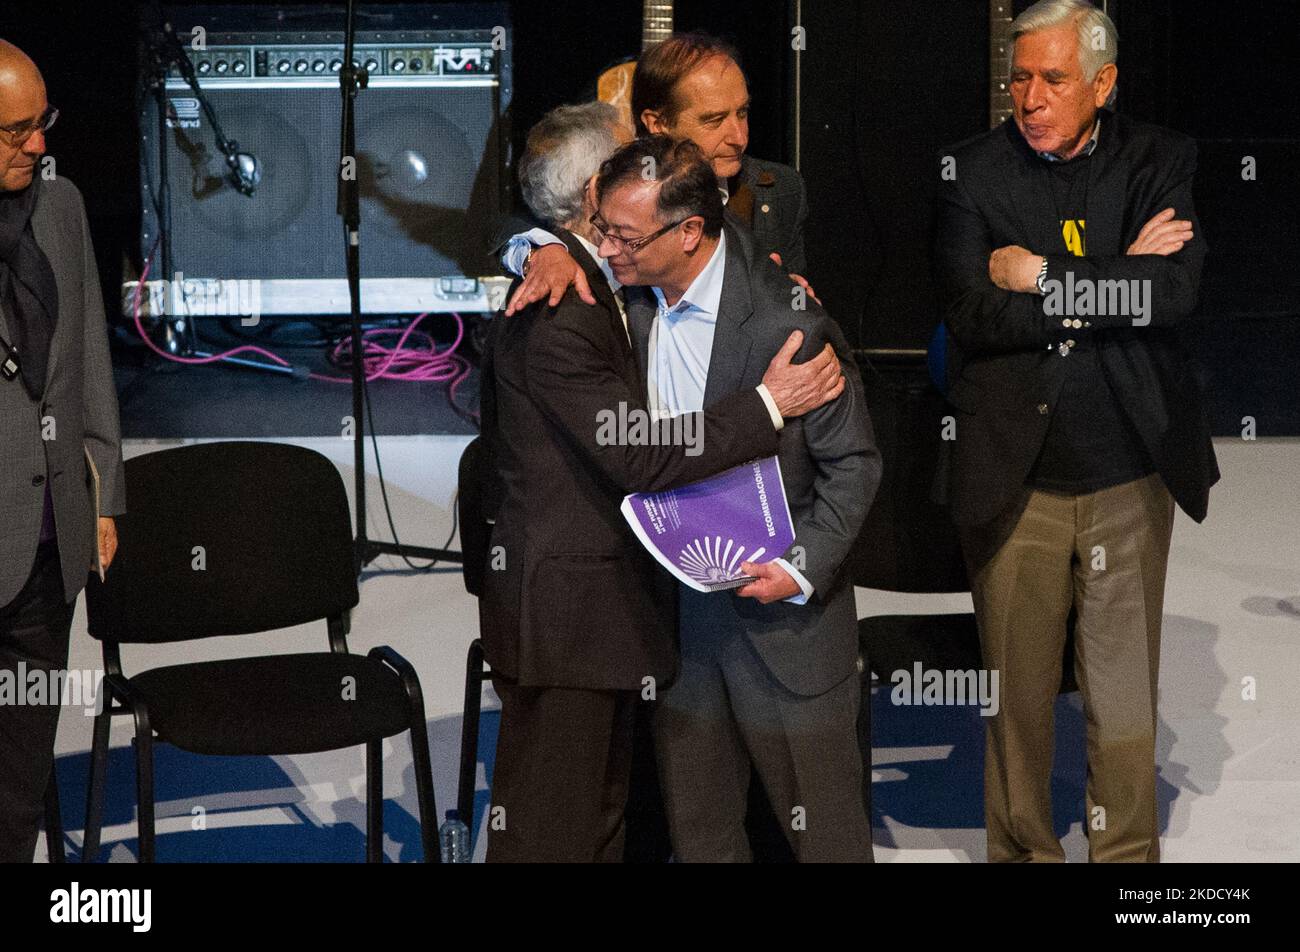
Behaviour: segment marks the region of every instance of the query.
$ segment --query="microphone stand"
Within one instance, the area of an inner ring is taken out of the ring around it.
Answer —
[[[458,563],[463,561],[462,553],[452,550],[424,547],[367,539],[366,515],[365,422],[366,389],[361,320],[360,284],[360,198],[356,159],[355,102],[357,93],[368,85],[368,71],[354,64],[354,50],[356,29],[355,0],[347,0],[344,56],[339,75],[342,100],[340,155],[338,170],[337,214],[343,218],[348,289],[350,297],[352,410],[354,426],[354,464],[355,514],[354,561],[357,574],[379,554],[391,554]]]
[[[169,161],[167,144],[168,128],[167,124],[168,104],[166,93],[166,83],[170,60],[158,47],[148,30],[142,30],[143,41],[150,61],[150,90],[154,96],[158,120],[158,144],[159,184],[157,193],[159,236],[162,276],[168,281],[172,279],[171,204],[171,191],[168,167]],[[165,344],[167,351],[174,353],[193,353],[196,343],[192,326],[187,319],[181,326],[181,333],[185,335],[184,343],[177,335],[177,330],[167,316],[167,300],[163,302],[163,322],[166,337]]]
[[[260,177],[254,160],[248,170],[241,166],[242,155],[237,142],[226,137],[214,109],[204,93],[188,56],[172,25],[159,6],[154,4],[163,40],[159,45],[147,29],[142,32],[150,64],[150,88],[155,100],[158,119],[158,139],[159,185],[157,194],[162,277],[174,292],[173,302],[184,303],[184,291],[175,289],[172,283],[174,278],[171,233],[171,191],[168,167],[168,104],[166,85],[170,66],[175,65],[197,98],[210,124],[218,148],[222,153],[230,172],[227,181],[243,195],[251,196]],[[177,328],[167,315],[168,302],[164,301],[162,318],[165,331],[165,349],[171,353],[186,357],[207,358],[214,355],[199,349],[195,321],[186,313]],[[246,358],[222,356],[220,362],[288,376],[303,377],[304,370]]]
[[[241,194],[251,197],[261,175],[254,166],[247,170],[242,167],[238,143],[225,135],[215,111],[202,89],[192,64],[170,22],[165,18],[161,26],[164,37],[164,50],[159,57],[164,67],[174,63],[199,102],[210,125],[218,148],[221,152],[230,171],[227,181]]]

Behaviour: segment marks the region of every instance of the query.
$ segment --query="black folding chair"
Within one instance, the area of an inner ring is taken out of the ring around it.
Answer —
[[[99,851],[111,718],[130,715],[134,723],[140,861],[155,859],[153,744],[160,741],[194,753],[221,755],[288,755],[366,746],[366,861],[382,862],[383,801],[382,740],[407,730],[411,737],[424,861],[439,862],[436,810],[422,692],[414,668],[390,647],[380,646],[361,656],[347,650],[351,610],[359,602],[347,497],[337,469],[321,454],[297,446],[256,442],[221,442],[180,447],[137,457],[126,462],[129,510],[117,519],[119,551],[104,583],[93,577],[87,591],[88,631],[103,643],[105,704],[95,722],[82,861],[92,861]],[[120,646],[269,632],[325,619],[330,651],[204,661],[154,668],[129,676],[123,670]]]
[[[490,466],[486,445],[481,437],[477,437],[466,446],[458,466],[458,517],[463,556],[463,574],[466,590],[477,598],[482,596],[491,526],[486,517]],[[481,639],[475,638],[469,646],[467,656],[459,769],[457,806],[459,818],[468,825],[472,824],[477,769],[482,690],[483,682],[492,676],[486,662]]]

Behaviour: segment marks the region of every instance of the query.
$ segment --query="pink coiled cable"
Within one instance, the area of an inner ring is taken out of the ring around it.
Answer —
[[[363,332],[363,368],[367,382],[379,379],[431,382],[451,381],[449,397],[454,403],[456,391],[472,371],[470,362],[455,352],[464,338],[464,321],[458,313],[451,314],[456,323],[456,338],[447,349],[439,351],[433,338],[423,330],[416,333],[417,326],[430,312],[419,314],[405,329],[373,329]],[[150,253],[136,288],[133,305],[134,324],[140,337],[153,352],[166,359],[183,364],[199,365],[211,363],[233,355],[248,352],[259,354],[280,366],[292,366],[289,362],[270,351],[255,345],[242,345],[209,357],[182,357],[169,353],[155,344],[144,330],[141,316],[143,291],[150,273],[157,248],[157,242]],[[345,367],[351,364],[351,335],[341,340],[331,351],[331,360]],[[308,375],[310,379],[339,383],[351,383],[351,378],[314,373]],[[396,344],[391,347],[381,343],[382,339],[400,333]]]

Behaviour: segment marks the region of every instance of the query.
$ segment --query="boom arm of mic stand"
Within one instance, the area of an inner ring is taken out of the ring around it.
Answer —
[[[175,64],[182,77],[193,92],[210,124],[216,144],[232,174],[231,184],[243,195],[252,196],[254,187],[246,183],[240,172],[238,142],[227,138],[214,109],[203,90],[187,54],[170,21],[164,20],[162,26],[164,41],[158,55],[164,65]]]

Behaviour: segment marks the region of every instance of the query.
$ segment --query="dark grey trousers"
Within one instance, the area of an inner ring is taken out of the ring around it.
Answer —
[[[794,853],[799,862],[872,862],[871,833],[863,802],[863,765],[856,732],[862,685],[856,672],[822,695],[807,697],[789,692],[770,674],[744,636],[683,626],[681,671],[677,681],[659,696],[654,727],[659,776],[676,860],[686,862],[749,862],[752,856],[744,824],[751,770],[755,768]]]
[[[32,860],[44,813],[44,795],[52,767],[61,700],[55,697],[40,705],[0,703],[0,863],[28,863]],[[0,671],[9,671],[16,680],[21,661],[27,673],[66,668],[75,601],[65,601],[57,541],[39,545],[35,561],[27,584],[9,604],[0,609]]]

